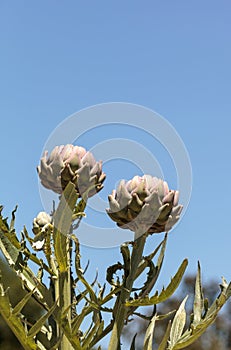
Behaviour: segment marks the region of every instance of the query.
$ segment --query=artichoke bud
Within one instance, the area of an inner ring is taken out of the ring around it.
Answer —
[[[35,235],[46,229],[49,224],[51,224],[52,219],[51,219],[50,215],[45,212],[40,212],[37,216],[33,221],[33,229],[32,229]]]
[[[87,150],[82,147],[69,144],[66,145],[56,146],[48,157],[48,152],[45,152],[37,169],[42,185],[46,188],[52,190],[60,195],[70,181],[74,184],[79,197],[82,197],[84,194],[90,197],[100,191],[103,187],[103,183],[106,177],[105,173],[102,172],[102,162],[97,162],[91,153],[86,151]]]
[[[44,246],[47,234],[47,231],[51,225],[52,220],[50,216],[50,215],[45,212],[40,212],[37,216],[33,221],[33,226],[32,230],[35,235],[32,246],[35,250],[39,250],[43,249],[43,245]]]
[[[126,182],[123,179],[119,184],[117,190],[113,190],[111,195],[108,196],[110,208],[106,210],[111,219],[116,222],[119,227],[133,231],[140,235],[146,232],[150,234],[164,232],[168,232],[179,219],[183,207],[178,205],[179,193],[178,191],[170,190],[167,183],[161,179],[147,175],[141,176],[136,176],[132,179]]]

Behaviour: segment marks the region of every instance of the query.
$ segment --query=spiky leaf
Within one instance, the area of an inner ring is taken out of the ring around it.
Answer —
[[[34,290],[32,290],[32,291],[26,294],[18,303],[13,309],[12,312],[12,314],[19,315],[19,314],[23,308],[27,303],[30,299],[34,292]]]
[[[153,339],[155,324],[157,319],[157,315],[154,315],[152,318],[150,323],[145,334],[143,350],[152,350],[153,346]]]
[[[37,322],[31,327],[28,333],[28,337],[31,338],[33,338],[41,329],[45,323],[48,318],[52,315],[57,306],[57,303],[55,303],[45,315],[41,316]]]
[[[194,323],[191,324],[189,329],[184,332],[179,338],[173,347],[170,347],[169,350],[174,350],[183,349],[196,341],[216,319],[218,313],[222,307],[228,299],[230,297],[231,283],[228,285],[226,281],[224,279],[223,282],[221,286],[221,292],[217,299],[214,301],[210,308],[208,308],[207,312],[195,326]]]
[[[193,324],[194,326],[198,324],[201,321],[204,303],[203,293],[202,292],[201,275],[201,271],[199,261],[198,263],[198,271],[196,279],[195,288],[195,294],[193,308]]]
[[[167,287],[161,291],[161,292],[158,296],[158,292],[153,296],[152,297],[148,297],[140,298],[130,301],[126,302],[126,306],[141,306],[152,305],[157,304],[166,300],[174,293],[178,286],[181,281],[188,263],[187,259],[185,259],[180,266],[177,272],[171,280],[171,281]]]
[[[37,350],[38,348],[34,340],[35,339],[28,339],[27,336],[25,328],[22,323],[20,317],[19,317],[14,313],[12,313],[12,308],[8,295],[4,292],[4,288],[2,284],[0,282],[0,313],[3,318],[12,331],[18,339],[19,341],[22,345],[25,350]]]
[[[158,348],[158,350],[165,350],[167,349],[168,341],[170,333],[171,327],[171,321],[169,321],[166,331],[162,340]]]
[[[185,327],[186,317],[185,304],[187,300],[188,296],[186,296],[184,300],[182,302],[178,310],[177,311],[175,316],[173,320],[172,326],[170,331],[169,350],[174,349],[174,346],[177,342],[181,336],[184,328]]]

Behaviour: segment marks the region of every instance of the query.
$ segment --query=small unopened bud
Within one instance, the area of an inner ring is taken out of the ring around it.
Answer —
[[[52,220],[50,216],[50,215],[45,212],[40,212],[37,216],[33,221],[33,229],[32,229],[34,234],[36,235],[40,233],[46,229],[47,225],[49,225],[50,224]]]

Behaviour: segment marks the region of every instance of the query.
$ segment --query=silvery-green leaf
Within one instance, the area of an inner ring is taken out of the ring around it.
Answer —
[[[153,338],[155,325],[157,317],[157,315],[154,315],[152,318],[150,323],[145,334],[143,350],[152,350],[153,346]]]
[[[33,291],[27,293],[17,304],[13,309],[12,312],[12,314],[18,315],[21,311],[23,308],[27,303],[33,294],[34,292],[34,290],[31,290]]]
[[[195,294],[193,308],[193,324],[194,326],[198,324],[200,321],[202,317],[202,313],[203,309],[204,301],[202,290],[201,277],[201,271],[199,261],[198,263],[198,271],[196,279],[195,288]]]
[[[158,348],[158,350],[165,350],[167,349],[168,341],[170,333],[171,327],[171,321],[169,321],[166,331],[162,340]]]
[[[40,331],[42,327],[45,323],[48,318],[50,317],[56,308],[57,307],[57,303],[55,303],[49,310],[45,315],[41,316],[37,322],[29,329],[28,334],[28,338],[32,338]]]
[[[161,292],[158,296],[158,292],[157,292],[151,297],[138,298],[137,300],[128,301],[125,306],[139,306],[152,305],[157,304],[166,300],[174,293],[178,286],[181,281],[188,263],[187,259],[185,259],[180,266],[177,272],[171,280],[171,281],[167,287],[161,291]]]
[[[127,277],[129,275],[131,266],[131,259],[130,252],[128,246],[128,244],[127,243],[123,243],[120,248],[122,256],[123,256],[124,265],[124,269],[125,277]]]
[[[182,302],[174,317],[172,325],[170,332],[169,346],[169,350],[170,350],[174,349],[174,345],[176,344],[178,340],[181,336],[184,328],[185,327],[186,317],[185,304],[187,300],[188,296],[186,296],[184,300]]]

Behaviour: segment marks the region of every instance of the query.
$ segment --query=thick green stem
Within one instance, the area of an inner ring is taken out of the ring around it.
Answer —
[[[144,247],[146,239],[146,235],[144,234],[134,241],[132,253],[131,258],[131,267],[130,272],[126,280],[125,285],[119,296],[117,308],[115,315],[114,325],[113,327],[108,349],[111,350],[116,350],[120,349],[120,340],[122,331],[124,326],[124,322],[126,318],[127,314],[127,309],[125,305],[126,300],[128,299],[131,293],[136,274],[138,266],[142,259]]]
[[[70,257],[71,259],[70,252],[70,239],[71,238],[67,237],[67,271],[63,272],[59,272],[59,290],[60,306],[63,314],[64,311],[65,313],[69,324],[71,324],[71,308],[70,306],[72,302],[71,291],[71,266]],[[72,346],[65,335],[64,334],[60,345],[60,350],[73,350]],[[59,332],[60,334],[60,329]]]
[[[71,306],[72,302],[71,293],[71,245],[70,237],[73,220],[73,215],[78,197],[73,183],[69,182],[61,196],[58,207],[54,214],[53,232],[54,252],[58,272],[57,276],[55,292],[56,293],[55,298],[58,302],[61,315],[59,316],[62,318],[66,318],[70,326],[71,322]],[[63,336],[58,350],[73,350],[72,346],[65,335]],[[62,319],[58,321],[57,332],[58,337],[62,335],[63,332],[62,327]]]

